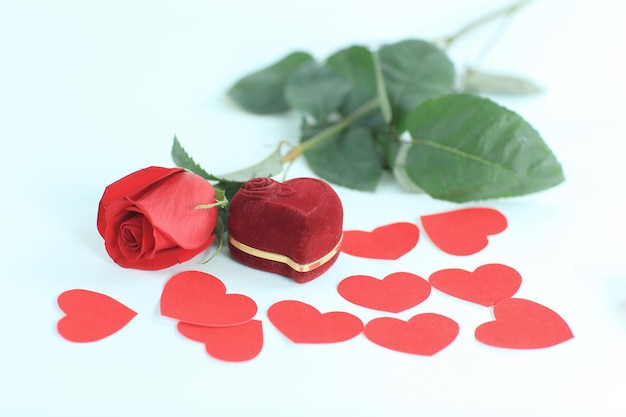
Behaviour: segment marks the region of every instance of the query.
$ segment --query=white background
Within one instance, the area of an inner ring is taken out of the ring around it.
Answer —
[[[449,34],[466,22],[507,3],[495,0],[383,1],[123,1],[0,1],[0,132],[2,139],[0,226],[0,414],[10,416],[363,416],[556,416],[622,416],[626,414],[626,283],[624,202],[624,99],[623,52],[625,7],[618,0],[535,1],[514,20],[484,62],[485,68],[524,75],[542,84],[547,91],[540,97],[496,100],[521,114],[541,132],[564,166],[567,182],[552,190],[528,197],[479,203],[503,211],[510,226],[477,255],[456,258],[439,252],[423,233],[417,248],[395,263],[341,256],[329,273],[305,285],[238,265],[225,251],[207,265],[200,265],[203,256],[164,271],[150,272],[120,268],[109,259],[95,227],[97,204],[105,186],[126,174],[149,165],[173,166],[169,154],[173,134],[209,172],[223,173],[247,166],[269,152],[279,140],[297,140],[297,116],[259,117],[243,113],[225,98],[225,90],[238,78],[299,48],[323,57],[350,44],[373,45],[412,37],[430,39]],[[458,321],[461,331],[455,342],[433,357],[412,356],[378,347],[362,336],[336,345],[293,345],[268,322],[265,312],[272,303],[285,299],[305,300],[323,311],[344,310],[366,320],[384,315],[348,303],[336,293],[336,284],[347,275],[368,274],[381,277],[404,269],[425,277],[437,270],[455,267],[469,269],[491,262],[505,263],[521,272],[524,280],[517,296],[539,302],[558,312],[571,326],[576,338],[556,347],[531,351],[497,349],[482,345],[472,337],[476,325],[492,319],[491,310],[433,292],[426,303],[395,316],[406,319],[425,310],[447,315]],[[257,301],[265,335],[265,348],[255,360],[237,364],[223,363],[206,356],[202,345],[179,336],[174,322],[158,315],[158,301],[164,284],[175,272],[201,269],[222,278],[230,292],[246,293]],[[56,296],[74,287],[107,293],[140,313],[124,329],[104,341],[74,345],[58,336],[54,327],[62,314],[56,305]],[[403,193],[387,178],[375,195],[336,187],[345,205],[345,229],[368,229],[395,221],[419,221],[419,216],[463,206]],[[456,45],[450,53],[459,67],[472,62],[494,25]],[[311,175],[303,160],[297,162],[289,176]]]

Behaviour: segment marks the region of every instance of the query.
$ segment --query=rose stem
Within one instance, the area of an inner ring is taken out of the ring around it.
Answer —
[[[302,154],[312,148],[324,142],[351,125],[355,121],[371,112],[379,107],[379,98],[374,98],[364,104],[352,113],[334,124],[326,128],[306,141],[290,149],[282,158],[282,163],[291,163]],[[513,4],[483,16],[463,27],[455,33],[436,42],[444,48],[448,48],[453,43],[468,33],[493,20],[511,15],[533,0],[520,0]]]
[[[379,107],[379,102],[378,98],[373,98],[354,111],[354,112],[330,126],[324,129],[304,142],[292,148],[283,156],[282,161],[284,163],[292,162],[296,159],[303,153],[316,146],[324,142],[351,125],[352,123],[370,113]]]
[[[483,25],[501,17],[505,17],[513,14],[530,2],[535,0],[520,0],[508,6],[481,17],[463,27],[455,33],[436,42],[444,48],[448,48],[453,43],[467,34]]]

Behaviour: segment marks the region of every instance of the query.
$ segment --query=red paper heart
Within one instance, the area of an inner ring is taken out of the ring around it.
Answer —
[[[64,292],[58,296],[57,301],[58,306],[66,315],[57,322],[57,331],[64,338],[73,342],[93,342],[109,336],[121,329],[138,314],[118,301],[104,294],[81,289],[72,289]]]
[[[364,325],[360,319],[346,312],[328,312],[323,314],[313,307],[303,302],[292,300],[285,300],[273,304],[268,310],[267,314],[269,319],[279,331],[294,343],[332,343],[346,341],[361,333]]]
[[[557,313],[542,305],[525,299],[512,298],[502,300],[495,305],[493,311],[496,320],[482,324],[475,330],[475,338],[485,344],[496,347],[518,349],[533,349],[549,347],[566,341],[574,337],[566,322]]]
[[[365,231],[353,230],[344,231],[342,247],[341,248],[342,252],[355,256],[367,258],[391,260],[395,260],[406,254],[418,244],[420,234],[419,229],[416,224],[405,222],[399,222],[379,227],[370,232]]]
[[[198,271],[185,271],[175,275],[166,283],[161,296],[160,307],[162,315],[191,324],[214,327],[239,325],[250,321],[257,312],[257,306],[254,300],[244,295],[238,294],[226,294],[226,289],[222,281],[212,275]]]
[[[366,337],[374,343],[389,349],[411,354],[431,356],[445,348],[455,340],[459,331],[459,326],[455,321],[447,317],[433,313],[423,313],[414,316],[406,322],[395,318],[385,317],[374,319],[366,324],[364,332]]]
[[[472,272],[460,269],[446,269],[435,272],[429,278],[429,282],[435,288],[449,295],[486,306],[492,306],[502,299],[511,297],[516,293],[520,286],[522,281],[521,275],[514,269],[505,265],[499,264],[486,264],[477,268]]]
[[[427,299],[431,291],[429,283],[424,279],[416,275],[406,272],[397,272],[387,276],[381,280],[367,275],[358,275],[347,277],[340,282],[337,289],[340,295],[349,302],[365,307],[378,310],[397,313],[415,306]]]
[[[507,221],[505,216],[497,210],[489,208],[467,208],[447,212],[422,216],[421,220],[425,231],[433,243],[443,251],[449,254],[462,256],[474,254],[485,248],[488,243],[488,236],[496,234],[505,230],[507,226]]]
[[[252,320],[241,325],[224,327],[213,327],[201,326],[180,322],[178,323],[177,328],[182,335],[192,340],[205,344],[206,351],[210,356],[224,361],[235,362],[245,361],[253,359],[261,352],[263,344],[263,339],[262,322],[258,320]]]

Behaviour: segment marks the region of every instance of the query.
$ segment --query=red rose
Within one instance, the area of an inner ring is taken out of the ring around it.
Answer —
[[[203,209],[194,209],[197,205],[215,203],[215,191],[210,183],[197,175],[180,168],[149,167],[130,174],[106,187],[99,205],[97,224],[98,231],[105,241],[105,246],[109,255],[115,262],[124,267],[151,270],[162,269],[188,260],[206,249],[214,240],[214,230],[217,220],[217,208]]]

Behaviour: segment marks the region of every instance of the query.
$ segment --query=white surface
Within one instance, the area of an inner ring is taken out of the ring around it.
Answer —
[[[95,226],[97,203],[106,184],[147,165],[172,166],[169,155],[173,134],[210,171],[220,173],[247,166],[269,151],[278,140],[296,138],[297,118],[257,117],[238,112],[224,97],[224,91],[239,77],[298,48],[308,50],[321,57],[353,43],[369,44],[413,37],[432,38],[449,33],[463,23],[505,3],[492,0],[417,2],[390,0],[379,3],[356,1],[281,2],[133,1],[84,2],[68,1],[4,1],[0,3],[0,123],[3,140],[0,217],[2,274],[0,285],[0,415],[15,416],[317,416],[444,415],[467,416],[623,416],[626,412],[626,291],[623,136],[623,98],[626,91],[620,57],[623,51],[625,6],[614,0],[535,2],[514,21],[485,63],[487,67],[523,74],[545,85],[548,93],[533,99],[497,100],[527,118],[542,134],[564,165],[567,182],[553,190],[532,196],[482,204],[500,209],[509,219],[509,230],[492,238],[488,249],[468,257],[452,257],[439,252],[423,234],[417,248],[396,263],[366,260],[343,255],[328,274],[304,286],[238,265],[224,252],[207,266],[194,261],[156,273],[119,268],[108,258]],[[544,304],[564,316],[576,338],[556,347],[531,352],[488,348],[472,338],[475,326],[492,318],[490,310],[446,297],[435,291],[424,304],[396,316],[404,318],[425,310],[447,315],[459,322],[461,330],[456,342],[432,358],[406,355],[375,346],[362,336],[337,345],[303,346],[290,343],[269,323],[264,312],[275,301],[298,298],[323,310],[348,310],[365,320],[384,315],[347,303],[336,292],[336,284],[345,276],[365,273],[380,276],[405,269],[425,277],[439,269],[454,267],[470,269],[493,261],[515,267],[524,277],[518,296]],[[199,268],[222,278],[230,292],[246,293],[258,302],[266,343],[258,358],[242,364],[223,363],[206,356],[202,345],[182,338],[171,321],[159,316],[157,307],[163,283],[176,271]],[[55,297],[71,288],[84,288],[108,294],[140,313],[114,336],[92,344],[72,344],[55,334],[56,321],[61,317]],[[394,221],[418,221],[419,216],[459,206],[401,192],[388,180],[375,195],[337,188],[345,207],[345,228],[367,229]],[[476,52],[479,34],[457,45],[452,55],[463,63]],[[290,172],[290,176],[311,175],[302,160]]]

